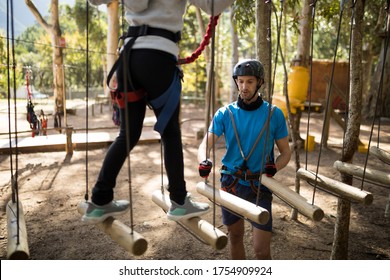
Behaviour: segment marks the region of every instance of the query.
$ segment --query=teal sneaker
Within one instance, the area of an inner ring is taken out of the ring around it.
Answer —
[[[196,202],[192,201],[190,194],[188,193],[185,199],[184,205],[180,205],[175,202],[171,200],[171,204],[172,204],[167,214],[168,219],[175,221],[178,221],[182,219],[187,219],[198,216],[202,215],[208,212],[210,209],[209,205],[206,203]]]
[[[95,204],[91,202],[87,202],[88,206],[85,213],[82,217],[82,221],[89,224],[96,224],[102,222],[109,217],[121,215],[125,213],[129,210],[130,203],[126,200],[118,200],[116,201],[114,200],[109,203],[101,206]]]

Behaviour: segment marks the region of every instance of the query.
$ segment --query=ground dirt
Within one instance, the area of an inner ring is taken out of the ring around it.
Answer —
[[[92,149],[87,153],[82,150],[75,150],[72,156],[67,156],[65,151],[57,152],[18,154],[17,161],[19,197],[22,203],[27,227],[30,258],[40,260],[112,260],[129,259],[166,260],[229,259],[228,246],[218,251],[198,240],[176,223],[168,220],[164,211],[151,200],[152,192],[167,184],[165,175],[161,176],[161,143],[139,144],[130,155],[131,185],[128,180],[129,176],[127,163],[123,168],[117,180],[115,199],[129,199],[129,189],[131,188],[133,205],[132,210],[132,220],[129,213],[118,219],[126,225],[130,225],[133,219],[134,230],[144,236],[148,243],[147,251],[140,256],[131,255],[96,226],[83,224],[77,209],[79,202],[83,201],[86,193],[90,194],[107,148]],[[291,220],[291,207],[275,195],[273,206],[274,223],[272,245],[272,257],[278,260],[323,260],[330,259],[337,213],[338,197],[314,188],[305,182],[301,182],[301,195],[311,202],[324,210],[325,216],[321,221],[315,222],[299,214],[297,220]],[[352,203],[350,218],[350,225],[348,249],[348,258],[354,260],[390,259],[390,218],[385,218],[385,209],[389,201],[390,186],[384,187],[365,182],[364,190],[372,193],[375,201],[370,205]],[[332,122],[327,148],[320,149],[323,113],[315,113],[310,116],[310,134],[315,136],[315,150],[308,153],[302,150],[299,153],[301,166],[314,171],[319,161],[319,174],[340,180],[339,172],[333,168],[334,161],[340,159],[342,148],[342,130],[336,123]],[[185,165],[185,175],[188,189],[199,201],[208,202],[208,199],[196,192],[196,184],[201,181],[197,169],[197,148],[201,141],[195,137],[197,131],[203,127],[201,105],[183,105],[182,117],[187,120],[182,124]],[[7,202],[11,199],[10,174],[11,167],[9,155],[3,154],[0,157],[0,209],[0,259],[7,259],[7,226],[5,210]],[[275,178],[287,187],[294,189],[295,175],[295,154],[288,166],[276,174]],[[89,118],[90,127],[112,126],[110,109],[108,105],[103,107],[103,113],[98,113],[95,107],[95,116]],[[381,123],[380,142],[383,149],[390,151],[390,122],[385,120]],[[227,229],[221,224],[220,210],[217,205],[214,210],[202,217],[225,233]],[[68,115],[68,123],[75,127],[85,127],[85,110],[78,108],[75,115]],[[250,225],[246,222],[245,243],[248,259],[254,259]],[[368,167],[386,172],[390,172],[390,166],[371,156],[367,162]],[[361,128],[361,141],[368,143],[371,126],[369,122]],[[1,110],[1,132],[8,132],[7,113]],[[366,154],[357,152],[354,157],[354,164],[364,165]],[[301,137],[306,138],[307,114],[303,113],[301,125]],[[21,130],[29,128],[24,114],[19,114],[18,126]],[[219,143],[215,148],[217,163],[215,168],[218,172],[218,163],[223,151],[223,144]],[[358,180],[354,180],[354,185],[359,189],[362,183]],[[147,121],[153,123],[154,119],[149,111]],[[53,121],[49,118],[49,126],[53,126]]]

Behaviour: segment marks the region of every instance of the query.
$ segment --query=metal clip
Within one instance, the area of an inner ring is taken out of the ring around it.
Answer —
[[[124,44],[124,38],[122,35],[120,38],[119,36],[117,51],[117,55],[119,55],[122,48]]]

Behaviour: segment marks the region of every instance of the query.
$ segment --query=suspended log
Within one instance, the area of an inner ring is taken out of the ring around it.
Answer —
[[[260,224],[266,224],[268,221],[270,216],[269,212],[265,209],[250,202],[240,198],[236,196],[226,192],[219,189],[215,189],[204,182],[197,183],[197,191],[211,200],[215,198],[215,202],[220,205],[250,220]],[[213,195],[215,191],[215,196]]]
[[[390,173],[380,171],[368,168],[365,169],[365,175],[364,172],[364,167],[358,166],[350,163],[346,163],[341,161],[335,161],[334,166],[339,172],[342,172],[350,175],[360,177],[358,178],[363,178],[363,173],[365,178],[374,182],[380,183],[385,185],[390,186]]]
[[[8,236],[7,251],[7,259],[14,260],[24,260],[29,258],[29,249],[28,245],[26,225],[23,210],[21,202],[17,208],[17,203],[9,201],[6,208],[7,222],[7,232]]]
[[[308,203],[306,199],[296,192],[285,186],[273,178],[268,177],[263,174],[261,178],[261,183],[272,191],[276,195],[293,207],[297,209],[300,213],[311,219],[315,221],[320,221],[324,217],[324,213],[322,209],[315,205]]]
[[[99,223],[96,225],[113,240],[130,253],[137,256],[142,255],[147,249],[147,242],[142,235],[133,230],[118,220],[112,217],[109,217],[101,223]],[[83,201],[78,206],[78,212],[84,216],[86,210],[88,206],[87,202]]]
[[[194,218],[180,220],[178,222],[188,229],[194,234],[208,244],[214,248],[218,250],[224,249],[227,244],[228,240],[227,235],[206,221],[201,219],[198,217],[192,217]],[[165,194],[163,195],[161,191],[158,190],[152,193],[152,201],[162,208],[166,212],[170,209],[171,203],[169,196]]]
[[[378,148],[380,147],[371,146],[369,152],[374,155],[379,159],[388,164],[390,164],[390,153],[385,151],[385,150]]]
[[[317,180],[315,173],[301,168],[297,172],[297,177],[305,180],[311,183],[316,184],[325,190],[329,191],[351,201],[358,202],[363,204],[368,205],[372,204],[373,200],[373,195],[370,193],[359,189],[352,186],[330,178],[317,174]]]

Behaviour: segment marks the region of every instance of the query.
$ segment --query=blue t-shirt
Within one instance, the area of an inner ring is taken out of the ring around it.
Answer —
[[[243,110],[234,102],[226,106],[219,109],[215,114],[208,131],[218,136],[224,135],[226,144],[226,152],[222,159],[222,163],[230,172],[235,172],[244,164],[244,159],[241,154],[235,134],[232,122],[227,106],[233,114],[234,120],[242,150],[245,158],[249,155],[263,127],[267,124],[267,120],[270,113],[270,104],[264,100],[263,103],[258,109],[251,111]],[[275,107],[269,122],[269,128],[265,128],[263,133],[254,150],[247,161],[247,168],[253,173],[259,173],[262,168],[264,170],[268,155],[274,161],[273,155],[274,141],[288,136],[288,131],[285,118],[282,112],[279,108]],[[241,180],[240,183],[248,185],[250,183]],[[265,154],[262,153],[265,147]]]

